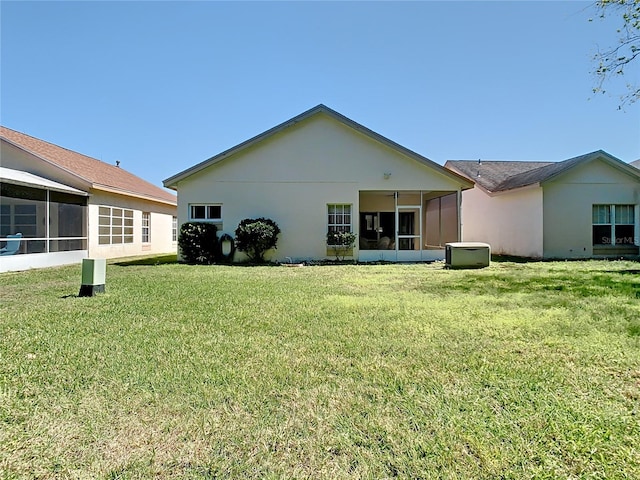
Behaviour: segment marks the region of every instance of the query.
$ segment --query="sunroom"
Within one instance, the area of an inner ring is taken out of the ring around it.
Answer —
[[[59,183],[25,172],[0,167],[0,271],[10,271],[74,263],[87,256],[87,193]]]
[[[419,191],[359,191],[358,243],[359,251],[358,260],[363,261],[379,261],[408,262],[431,261],[444,259],[446,242],[460,241],[460,191]]]

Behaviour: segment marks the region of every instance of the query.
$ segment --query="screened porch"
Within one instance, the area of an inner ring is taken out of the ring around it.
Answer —
[[[425,261],[444,259],[445,243],[460,241],[460,194],[456,191],[361,191],[359,195],[358,242],[360,261],[396,261],[400,262]]]

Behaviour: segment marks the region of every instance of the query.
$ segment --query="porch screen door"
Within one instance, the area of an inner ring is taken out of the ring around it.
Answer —
[[[398,252],[398,261],[410,261],[419,260],[422,242],[422,218],[420,206],[402,207],[398,206],[397,211],[397,237],[396,248]]]

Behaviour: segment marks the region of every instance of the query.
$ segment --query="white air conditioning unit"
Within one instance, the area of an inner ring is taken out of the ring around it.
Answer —
[[[445,252],[446,258],[445,263],[447,268],[483,268],[489,266],[491,253],[490,245],[485,243],[477,242],[454,242],[445,244]]]

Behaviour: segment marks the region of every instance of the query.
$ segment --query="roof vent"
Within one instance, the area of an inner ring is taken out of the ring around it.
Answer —
[[[115,161],[115,166],[118,167],[120,167],[120,161],[118,160]]]

